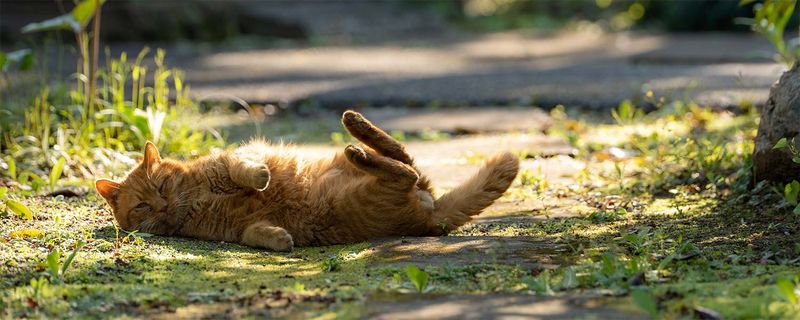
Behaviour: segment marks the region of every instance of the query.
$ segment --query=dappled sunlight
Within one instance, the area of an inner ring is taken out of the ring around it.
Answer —
[[[512,0],[325,2],[142,2],[77,0],[57,8],[39,2],[13,1],[2,9],[4,51],[0,53],[0,268],[0,318],[297,319],[494,318],[702,318],[717,319],[794,318],[800,309],[800,183],[757,182],[753,168],[759,163],[754,140],[769,120],[777,100],[767,97],[775,80],[800,58],[794,50],[796,22],[791,13],[797,0],[688,2],[661,0],[534,1]],[[210,169],[168,176],[153,195],[167,204],[160,210],[134,190],[120,202],[120,190],[135,187],[96,179],[119,179],[137,164],[154,190],[163,168],[182,167],[154,155],[153,146],[166,158],[181,161],[217,154],[253,139],[269,142],[252,151],[232,152],[233,157],[248,156],[232,167],[227,158],[207,157]],[[360,243],[306,247],[297,244],[341,242],[381,230],[392,230]],[[206,233],[195,238],[158,235],[185,234],[191,224],[225,235],[226,242]],[[775,146],[800,159],[789,129]],[[305,170],[307,163],[340,154],[332,168]],[[386,209],[414,212],[412,221],[380,216]],[[297,162],[248,158],[260,153],[296,156]],[[354,119],[347,109],[358,111],[386,133]],[[225,200],[255,196],[236,212]],[[237,242],[267,244],[284,252],[246,246]],[[360,143],[364,150],[341,157],[343,151]],[[755,17],[747,27],[733,22],[735,18]],[[348,186],[326,178],[361,179]],[[403,189],[393,184],[402,170]],[[152,233],[119,229],[137,226]],[[141,50],[147,43],[167,48]],[[394,225],[381,229],[380,218]]]

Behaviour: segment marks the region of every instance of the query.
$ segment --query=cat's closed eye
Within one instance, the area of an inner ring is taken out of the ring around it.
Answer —
[[[138,204],[134,209],[139,210],[145,210],[150,208],[150,205],[144,202],[142,202]]]

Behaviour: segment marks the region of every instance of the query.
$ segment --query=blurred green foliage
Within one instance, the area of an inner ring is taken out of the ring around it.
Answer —
[[[596,23],[611,30],[622,30],[634,27],[652,28],[673,31],[747,31],[748,27],[734,21],[736,17],[752,16],[754,2],[742,7],[738,1],[722,0],[690,1],[658,0],[561,0],[557,1],[543,0],[453,0],[428,2],[408,1],[413,4],[425,6],[463,24],[469,29],[487,31],[522,28],[555,28],[565,26],[572,22],[587,21]],[[796,13],[789,23],[790,27],[799,24]]]

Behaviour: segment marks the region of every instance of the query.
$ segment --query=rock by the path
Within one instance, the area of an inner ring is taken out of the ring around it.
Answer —
[[[800,146],[800,139],[796,139],[800,132],[800,70],[795,63],[795,67],[783,74],[779,81],[772,86],[767,103],[761,109],[761,118],[756,138],[753,159],[756,180],[787,181],[800,178],[800,164],[793,163],[789,148],[777,150],[772,148],[782,137],[790,141],[796,138],[795,146]]]
[[[508,265],[515,265],[530,269],[554,268],[566,259],[565,254],[568,249],[565,245],[556,244],[550,241],[537,240],[530,237],[505,237],[455,236],[446,236],[442,237],[417,237],[378,239],[373,241],[372,249],[373,263],[381,265],[402,265],[413,264],[421,266],[460,266],[493,263]]]
[[[370,298],[368,312],[365,318],[374,319],[649,319],[645,315],[617,310],[604,305],[596,300],[585,298],[573,298],[565,297],[551,298],[523,295],[479,295],[435,296],[425,295],[417,296],[413,299],[406,299],[396,295],[385,297],[385,301],[381,301],[381,297]]]

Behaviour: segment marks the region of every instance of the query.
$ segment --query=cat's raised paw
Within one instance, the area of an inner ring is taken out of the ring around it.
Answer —
[[[253,169],[253,187],[259,191],[263,191],[268,187],[271,177],[270,171],[266,165],[261,165],[258,167]]]
[[[367,159],[367,155],[366,151],[362,148],[354,145],[348,145],[345,149],[345,154],[348,158],[362,161]]]

